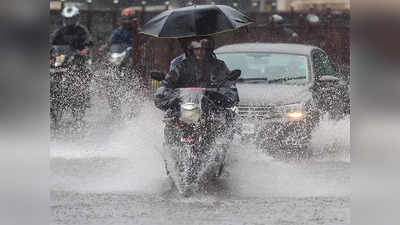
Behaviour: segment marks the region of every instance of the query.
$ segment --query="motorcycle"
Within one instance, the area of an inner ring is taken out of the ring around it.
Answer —
[[[133,97],[127,96],[134,90],[136,82],[133,73],[133,68],[131,67],[132,55],[132,47],[124,44],[115,44],[110,46],[110,50],[107,56],[107,62],[105,65],[103,76],[101,78],[101,83],[104,88],[105,94],[113,115],[120,115],[122,106],[124,99],[134,99]]]
[[[200,88],[194,87],[192,88],[183,88],[175,89],[169,100],[174,106],[168,110],[164,121],[165,125],[164,135],[165,141],[162,156],[164,160],[166,172],[181,195],[187,197],[204,186],[211,180],[220,176],[223,170],[228,147],[233,138],[233,123],[235,115],[234,107],[237,103],[236,90],[229,88]],[[231,74],[229,81],[235,81],[240,75],[240,71],[236,71]],[[156,80],[163,80],[153,72],[151,77]]]
[[[110,46],[110,49],[108,59],[109,63],[110,63],[119,69],[122,69],[128,67],[131,63],[132,51],[132,47],[125,44],[114,44]],[[120,75],[123,76],[125,75]]]
[[[88,64],[90,64],[90,59],[86,56],[81,55],[78,50],[73,49],[69,46],[65,45],[54,45],[50,50],[50,116],[55,127],[57,129],[65,111],[70,110],[75,121],[79,121],[83,119],[90,100],[89,85],[91,77],[90,68],[89,70]]]

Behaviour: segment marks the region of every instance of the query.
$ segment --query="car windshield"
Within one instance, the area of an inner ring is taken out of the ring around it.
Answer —
[[[227,66],[230,70],[239,69],[242,71],[240,79],[245,80],[266,80],[271,81],[308,80],[309,76],[309,72],[307,56],[294,54],[270,53],[221,53],[216,56],[225,62]]]

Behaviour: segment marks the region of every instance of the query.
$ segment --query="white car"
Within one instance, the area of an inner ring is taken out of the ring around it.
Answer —
[[[215,50],[217,57],[225,62],[230,70],[239,68],[242,72],[237,84],[240,100],[237,111],[241,118],[240,123],[240,134],[244,140],[252,140],[260,146],[271,152],[301,152],[308,153],[308,147],[311,137],[312,130],[318,125],[321,114],[326,112],[338,117],[349,112],[350,104],[348,90],[348,84],[340,79],[340,75],[326,53],[320,48],[313,46],[297,44],[244,43],[223,46]]]

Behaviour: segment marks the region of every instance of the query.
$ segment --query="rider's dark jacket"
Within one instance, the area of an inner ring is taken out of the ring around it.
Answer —
[[[203,61],[199,61],[192,56],[184,59],[172,70],[168,72],[160,87],[156,92],[155,104],[159,109],[165,110],[171,107],[171,96],[173,93],[173,89],[180,88],[195,87],[208,88],[217,87],[232,88],[231,98],[236,102],[238,98],[237,90],[234,82],[226,80],[230,73],[230,72],[225,63],[214,56],[209,57]]]
[[[131,46],[132,46],[132,29],[124,29],[123,27],[119,27],[113,32],[110,38],[107,43],[108,46],[110,46],[114,44],[125,44]]]
[[[79,25],[71,26],[64,26],[58,29],[51,35],[50,40],[50,44],[53,45],[68,45],[75,49],[80,50],[82,50],[89,47],[93,45],[92,39],[90,34],[88,30],[85,26],[78,24]]]
[[[165,80],[162,81],[162,86],[169,88],[201,87],[205,88],[215,86],[219,82],[225,81],[230,72],[224,62],[215,58],[211,57],[201,62],[197,60],[193,57],[190,57],[185,59],[166,75]],[[223,82],[223,86],[230,85],[226,82]]]

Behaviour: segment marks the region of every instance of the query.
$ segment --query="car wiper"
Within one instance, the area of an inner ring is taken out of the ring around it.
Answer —
[[[291,80],[304,79],[306,79],[306,76],[303,76],[299,77],[286,77],[270,80],[267,82],[271,83],[280,82]]]

